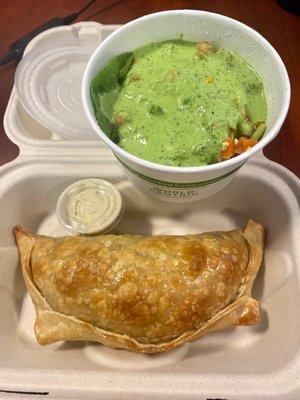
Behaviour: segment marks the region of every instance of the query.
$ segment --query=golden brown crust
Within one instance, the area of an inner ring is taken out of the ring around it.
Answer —
[[[20,251],[24,278],[37,311],[35,331],[39,344],[47,344],[62,340],[94,340],[111,346],[142,352],[157,352],[169,350],[187,341],[195,340],[214,330],[234,325],[247,325],[257,323],[259,316],[258,303],[250,297],[252,286],[261,262],[263,247],[263,227],[250,220],[244,232],[238,230],[180,237],[168,236],[149,237],[124,235],[120,236],[109,235],[90,238],[63,238],[57,239],[31,235],[21,228],[14,229]]]

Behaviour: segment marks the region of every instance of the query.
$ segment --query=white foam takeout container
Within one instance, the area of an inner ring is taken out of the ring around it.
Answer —
[[[170,204],[149,198],[134,188],[113,156],[99,141],[64,141],[46,131],[23,111],[13,90],[5,116],[5,128],[8,135],[20,148],[20,157],[0,169],[0,399],[40,398],[65,400],[76,399],[167,399],[286,400],[298,400],[300,396],[299,376],[300,372],[299,344],[300,340],[299,298],[300,261],[299,244],[299,181],[293,174],[283,167],[268,160],[261,154],[253,156],[245,168],[240,169],[232,183],[220,193],[208,199],[188,204]],[[50,235],[66,234],[57,219],[55,211],[57,199],[62,190],[74,181],[90,176],[101,177],[115,183],[122,195],[126,207],[124,217],[114,231],[118,233],[155,234],[183,234],[242,227],[250,216],[262,223],[268,231],[264,263],[255,282],[253,294],[261,303],[261,323],[255,327],[239,327],[217,332],[167,353],[152,355],[135,354],[124,350],[114,350],[96,343],[62,342],[44,347],[37,345],[33,331],[35,313],[22,278],[18,253],[12,233],[12,227],[19,223],[34,232]],[[56,28],[44,33],[29,45],[33,47],[53,37],[58,38],[74,34],[97,34],[100,40],[115,28],[98,24],[80,23],[72,27]]]

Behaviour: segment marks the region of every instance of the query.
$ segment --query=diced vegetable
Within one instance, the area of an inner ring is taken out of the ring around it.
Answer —
[[[256,128],[254,132],[251,137],[253,139],[258,140],[256,141],[260,140],[264,133],[266,128],[266,124],[264,123],[260,123]]]
[[[234,58],[232,54],[230,53],[229,52],[226,56],[226,64],[229,65],[227,66],[231,68],[235,66]]]
[[[164,112],[162,107],[158,105],[151,105],[150,109],[150,113],[153,115],[154,115],[158,116],[163,114]]]
[[[222,147],[220,155],[222,160],[230,159],[234,154],[235,147],[233,138],[228,138],[222,143]]]
[[[190,105],[192,102],[193,98],[191,96],[187,96],[183,98],[181,103],[184,105]]]
[[[257,140],[256,139],[244,137],[243,136],[239,138],[237,144],[235,145],[234,152],[236,154],[241,154],[243,153],[250,148],[254,146],[257,142]]]
[[[116,115],[114,119],[115,119],[115,124],[118,126],[120,126],[124,124],[125,123],[125,119],[124,116],[123,116],[119,114],[117,115]]]
[[[173,81],[175,78],[175,73],[174,69],[170,69],[169,71],[168,69],[167,77],[169,81]]]
[[[141,80],[141,76],[139,74],[135,73],[130,77],[130,82],[134,82],[139,81]]]
[[[235,156],[236,155],[244,153],[246,151],[252,147],[257,143],[257,140],[252,138],[248,138],[244,136],[242,136],[238,139],[228,138],[222,143],[222,147],[220,155],[221,159],[222,160],[226,160],[231,158]]]
[[[215,51],[214,45],[212,43],[205,41],[206,42],[201,42],[197,43],[197,52],[198,54],[202,54],[206,55],[211,53]]]
[[[205,82],[208,84],[210,84],[214,83],[214,81],[213,77],[209,76],[207,77]]]
[[[252,122],[248,119],[245,119],[237,125],[238,131],[240,135],[241,136],[250,137],[252,134],[254,129],[253,126]]]

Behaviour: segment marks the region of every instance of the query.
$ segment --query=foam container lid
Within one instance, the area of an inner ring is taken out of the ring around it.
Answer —
[[[299,208],[300,188],[299,181],[290,171],[259,154],[250,159],[244,167],[240,169],[232,183],[220,193],[208,199],[184,205],[166,203],[148,198],[133,187],[125,177],[122,168],[98,138],[61,137],[54,128],[45,128],[22,107],[14,88],[5,115],[4,124],[7,136],[20,147],[20,156],[0,169],[0,399],[41,398],[66,400],[73,399],[141,399],[204,400],[211,399],[234,400],[298,400],[300,396],[300,297]],[[33,332],[35,310],[23,282],[18,252],[12,233],[13,226],[19,224],[34,232],[55,236],[65,235],[66,231],[58,221],[55,210],[58,197],[64,188],[76,181],[91,176],[110,180],[119,190],[126,206],[124,216],[113,232],[133,234],[183,234],[243,227],[250,217],[263,224],[268,231],[264,263],[254,284],[253,294],[261,303],[261,323],[255,327],[242,327],[216,332],[165,354],[145,355],[112,349],[98,344],[86,342],[62,342],[43,347],[37,344]],[[89,22],[82,22],[71,26],[55,28],[41,34],[29,44],[26,54],[42,46],[52,46],[52,42],[69,40],[94,41],[95,46],[118,27]]]

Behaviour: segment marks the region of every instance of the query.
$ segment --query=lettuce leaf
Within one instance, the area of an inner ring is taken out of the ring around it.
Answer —
[[[134,61],[134,56],[132,52],[127,52],[114,57],[109,64],[100,71],[91,82],[90,91],[94,113],[99,125],[103,131],[110,139],[116,143],[119,141],[118,127],[112,122],[112,109],[121,89],[121,86],[125,79]]]

